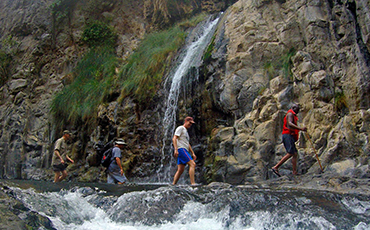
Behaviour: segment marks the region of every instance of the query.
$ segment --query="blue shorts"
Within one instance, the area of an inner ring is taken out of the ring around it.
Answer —
[[[282,136],[282,140],[285,148],[287,152],[287,153],[295,155],[293,154],[296,154],[298,152],[296,147],[295,144],[294,136],[289,134],[283,134]]]
[[[178,148],[178,153],[177,164],[186,164],[191,160],[193,160],[191,156],[188,151],[184,148],[180,148],[179,150]]]

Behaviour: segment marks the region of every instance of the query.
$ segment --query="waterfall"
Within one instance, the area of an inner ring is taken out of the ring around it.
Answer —
[[[201,64],[204,51],[212,38],[218,22],[219,18],[213,20],[210,18],[205,23],[198,25],[201,27],[194,29],[193,33],[195,33],[195,39],[188,39],[189,41],[187,45],[183,56],[179,62],[180,63],[174,72],[167,80],[172,81],[165,106],[166,108],[162,123],[163,127],[163,143],[161,151],[161,165],[157,172],[157,178],[159,182],[166,181],[168,182],[170,177],[171,165],[165,169],[166,159],[170,154],[172,157],[172,152],[166,152],[167,141],[172,139],[172,137],[176,124],[176,112],[178,104],[179,94],[181,87],[181,83],[183,79],[188,73],[191,68],[194,67],[198,68]]]

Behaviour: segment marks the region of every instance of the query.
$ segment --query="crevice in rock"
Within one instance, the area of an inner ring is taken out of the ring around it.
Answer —
[[[362,32],[360,26],[358,22],[356,10],[356,2],[354,1],[352,2],[347,2],[346,4],[347,8],[352,14],[355,22],[356,30],[356,41],[363,56],[366,62],[367,66],[370,66],[370,53],[362,39]]]
[[[370,66],[370,53],[367,47],[362,39],[362,33],[360,25],[358,21],[356,10],[357,9],[356,2],[354,1],[352,2],[347,2],[346,5],[347,9],[350,11],[353,16],[354,22],[355,22],[356,40],[359,50],[367,67],[361,68],[360,71],[362,72],[363,78],[362,76],[360,80],[359,91],[360,91],[359,108],[365,109],[369,108],[370,104],[370,101],[367,95],[369,95],[370,91],[370,85],[369,80],[370,72],[368,66]]]

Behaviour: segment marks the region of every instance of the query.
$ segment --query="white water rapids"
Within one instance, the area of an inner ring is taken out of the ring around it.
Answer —
[[[370,206],[369,197],[352,195],[342,195],[326,192],[297,190],[297,191],[261,189],[239,186],[202,186],[198,187],[161,185],[146,191],[133,191],[134,185],[129,187],[114,185],[104,188],[109,188],[111,192],[103,191],[103,184],[93,184],[89,187],[78,187],[55,190],[67,185],[56,185],[48,182],[43,182],[42,186],[49,183],[49,191],[37,191],[33,188],[23,189],[16,187],[11,187],[13,197],[21,202],[29,209],[50,219],[55,229],[94,230],[107,229],[116,230],[155,230],[180,229],[219,230],[223,229],[232,230],[257,230],[274,229],[278,230],[313,229],[347,229],[362,230],[370,228]]]

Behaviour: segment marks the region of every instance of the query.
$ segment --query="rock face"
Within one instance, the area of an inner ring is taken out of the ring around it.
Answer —
[[[197,79],[186,82],[184,98],[180,98],[178,119],[190,114],[198,122],[191,131],[191,144],[196,147],[198,158],[197,181],[202,182],[216,181],[239,184],[274,178],[269,169],[286,153],[281,141],[282,120],[293,101],[303,106],[299,117],[299,124],[307,127],[313,146],[302,133],[298,145],[299,153],[299,173],[312,176],[320,172],[313,148],[320,157],[326,179],[336,186],[347,177],[361,179],[369,176],[370,88],[370,54],[369,1],[273,1],[239,0],[225,11],[220,21],[218,28]],[[116,51],[119,57],[126,58],[135,48],[145,34],[169,22],[168,8],[158,5],[152,5],[150,1],[102,1],[97,9],[94,1],[78,1],[73,12],[70,25],[59,25],[57,32],[52,27],[51,16],[47,12],[52,1],[19,1],[9,0],[0,2],[2,48],[13,54],[14,62],[5,84],[0,89],[0,161],[2,178],[51,179],[50,165],[53,146],[63,128],[53,122],[49,116],[51,98],[68,83],[68,74],[87,47],[79,44],[85,21],[91,16],[108,17],[119,35]],[[140,106],[128,98],[122,102],[113,101],[100,107],[96,127],[66,127],[74,130],[73,156],[77,164],[69,166],[69,179],[83,181],[105,181],[99,166],[99,153],[96,149],[102,149],[104,144],[115,137],[122,137],[129,143],[123,159],[126,173],[131,180],[147,178],[155,174],[161,163],[160,149],[162,143],[159,122],[164,114],[161,107],[163,92],[159,91],[151,107],[140,114],[136,112]],[[220,12],[233,1],[193,1],[192,6],[178,5],[173,16],[173,21],[197,11]],[[281,174],[288,175],[292,172],[290,161],[281,168]],[[153,12],[159,9],[161,16]]]
[[[158,167],[159,162],[158,129],[158,108],[149,108],[140,115],[134,112],[140,106],[128,99],[121,103],[113,101],[109,105],[100,107],[96,127],[73,127],[56,123],[49,114],[51,101],[55,94],[70,82],[69,73],[87,50],[81,39],[85,24],[90,20],[101,20],[108,21],[118,34],[116,53],[119,58],[125,59],[131,54],[145,34],[154,30],[163,24],[168,25],[173,22],[202,11],[219,12],[235,0],[225,1],[192,1],[189,6],[180,1],[154,0],[126,1],[99,0],[57,1],[62,4],[70,4],[68,17],[58,23],[53,22],[51,7],[56,1],[19,1],[7,0],[0,3],[1,60],[10,61],[11,65],[1,65],[0,71],[1,81],[5,83],[0,86],[0,177],[45,180],[50,180],[53,174],[50,168],[52,154],[55,140],[61,136],[61,131],[67,128],[73,131],[72,155],[77,164],[69,166],[69,179],[83,181],[94,181],[105,180],[99,165],[101,151],[96,151],[114,138],[120,137],[125,138],[131,148],[127,150],[124,166],[130,176],[145,177],[154,173]]]
[[[18,200],[14,193],[6,186],[1,183],[0,194],[0,198],[1,202],[0,207],[0,211],[1,215],[0,220],[0,225],[1,229],[42,229],[55,230],[51,222],[48,218],[41,215],[36,212],[31,210]]]
[[[224,35],[229,41],[225,55],[226,68],[216,87],[221,91],[217,100],[223,110],[227,110],[235,116],[234,125],[227,127],[219,127],[210,140],[212,147],[208,152],[209,180],[218,180],[234,183],[241,183],[272,178],[270,170],[285,153],[281,140],[282,120],[293,101],[303,106],[299,118],[299,125],[308,127],[308,132],[315,146],[311,146],[306,137],[301,133],[299,144],[299,170],[303,173],[317,174],[320,170],[312,148],[316,149],[326,173],[337,175],[363,178],[368,174],[369,152],[368,131],[369,101],[369,43],[367,39],[369,33],[365,21],[369,20],[370,14],[360,10],[361,6],[369,5],[369,1],[253,1],[241,0],[228,9],[224,18]],[[291,174],[291,163],[286,163],[280,171],[284,174]],[[228,151],[221,151],[228,145]]]
[[[70,17],[70,23],[53,25],[50,8],[53,1],[39,1],[4,1],[0,2],[2,44],[1,48],[11,55],[13,65],[9,67],[9,74],[0,76],[7,80],[0,90],[1,100],[0,107],[1,127],[0,146],[1,150],[0,159],[1,164],[0,177],[7,178],[42,179],[49,178],[52,173],[50,169],[51,157],[54,141],[61,135],[60,130],[68,127],[61,127],[53,122],[49,114],[51,101],[56,92],[62,89],[68,81],[68,74],[85,50],[84,46],[79,44],[84,25],[88,18],[99,17],[110,17],[109,11],[115,16],[111,23],[121,35],[116,48],[118,56],[125,57],[131,52],[145,32],[145,21],[141,15],[140,4],[133,4],[129,1],[112,3],[107,1],[96,7],[96,1],[77,1],[73,13]],[[76,151],[81,151],[74,154],[77,161],[82,160],[84,165],[86,154],[83,147],[88,144],[83,141],[86,135],[82,129],[81,132],[77,126],[72,128],[77,131],[74,139]]]

